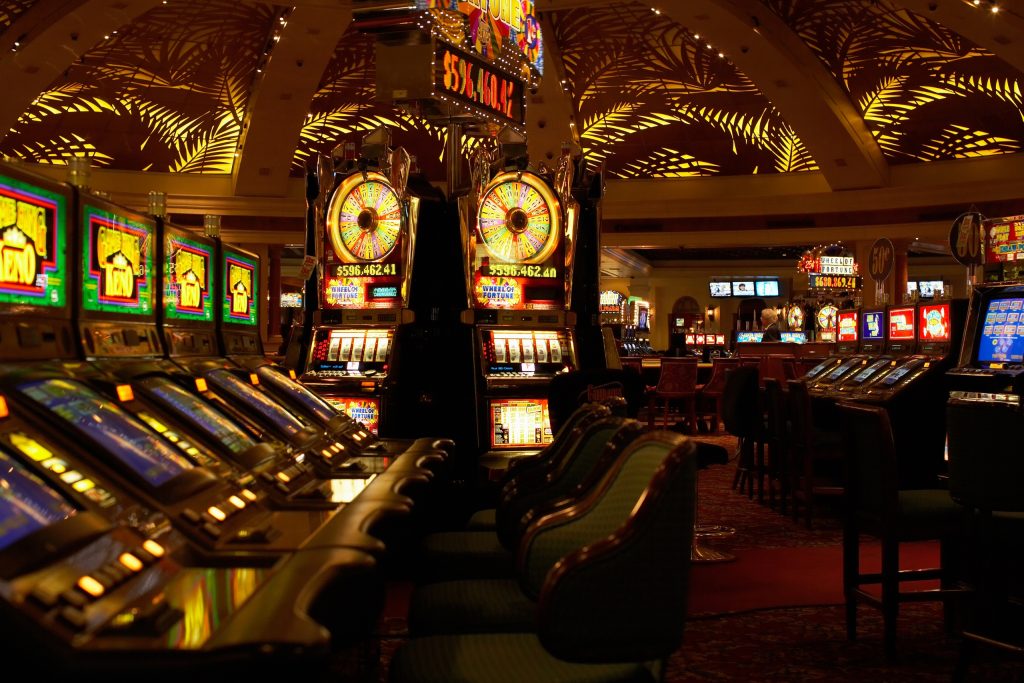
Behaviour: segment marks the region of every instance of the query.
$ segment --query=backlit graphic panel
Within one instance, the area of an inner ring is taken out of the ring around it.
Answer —
[[[153,307],[153,225],[86,204],[82,210],[83,252],[83,308],[88,311],[141,315],[151,314]]]
[[[347,414],[351,418],[364,424],[369,431],[374,435],[378,434],[380,411],[380,403],[378,399],[358,397],[333,397],[325,396],[324,398],[333,406]]]
[[[170,319],[199,320],[207,322],[213,321],[213,297],[211,292],[213,256],[213,251],[208,245],[183,237],[169,234],[166,238],[164,271],[165,281],[164,304],[164,315]]]
[[[65,305],[67,285],[66,259],[67,219],[67,200],[61,195],[0,175],[0,303],[60,307]]]
[[[224,279],[224,296],[222,302],[222,322],[255,326],[257,322],[257,301],[258,275],[256,261],[235,252],[225,251],[225,255],[223,275]]]
[[[548,410],[548,403],[546,399],[504,399],[490,401],[489,405],[492,448],[505,448],[540,447],[553,441]]]

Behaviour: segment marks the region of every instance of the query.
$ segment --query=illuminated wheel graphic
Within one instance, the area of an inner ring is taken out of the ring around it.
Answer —
[[[357,173],[345,179],[332,198],[327,215],[327,231],[332,246],[339,257],[347,261],[374,261],[382,259],[394,249],[401,231],[401,203],[396,193],[383,175],[376,173],[368,173],[365,180],[362,173]]]
[[[517,179],[517,173],[507,172],[495,177],[485,190],[478,213],[478,227],[481,239],[489,252],[495,257],[506,262],[531,264],[540,263],[549,257],[558,245],[561,229],[559,204],[551,190],[541,179],[531,173],[524,173]]]

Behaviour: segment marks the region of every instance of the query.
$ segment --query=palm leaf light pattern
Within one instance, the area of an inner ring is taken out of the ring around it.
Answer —
[[[761,0],[790,26],[812,49],[849,94],[891,164],[1018,152],[1024,143],[1024,119],[1022,115],[1021,74],[1005,62],[957,34],[924,17],[896,7],[887,0]]]
[[[0,34],[6,31],[14,22],[18,17],[29,9],[35,4],[37,0],[0,0]]]
[[[40,94],[0,144],[0,152],[41,163],[62,164],[74,155],[89,155],[95,165],[130,170],[223,174],[231,173],[258,62],[273,44],[273,30],[281,8],[258,3],[245,4],[232,0],[205,0],[201,2],[178,2],[157,6],[91,49],[46,91]]]
[[[350,28],[340,40],[313,99],[301,132],[299,144],[293,157],[292,175],[301,174],[308,159],[316,153],[329,155],[336,145],[346,142],[356,143],[357,150],[362,136],[383,125],[390,128],[393,146],[402,146],[417,158],[417,166],[431,178],[444,177],[443,158],[447,137],[447,129],[443,124],[429,121],[404,108],[376,100],[376,72],[373,37]],[[468,155],[478,143],[478,139],[464,135],[459,143],[463,154]]]
[[[604,163],[606,172],[615,177],[674,177],[816,170],[817,165],[791,127],[752,82],[729,62],[695,40],[682,26],[663,15],[653,15],[648,5],[632,3],[561,11],[553,16],[554,38],[559,45],[585,153],[592,167]]]

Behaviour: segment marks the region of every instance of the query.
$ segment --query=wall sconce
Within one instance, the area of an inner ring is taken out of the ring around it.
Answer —
[[[706,307],[706,320],[709,322],[713,322],[715,318],[715,308],[711,307]]]

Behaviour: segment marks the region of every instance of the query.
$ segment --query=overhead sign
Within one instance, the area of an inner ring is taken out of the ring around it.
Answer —
[[[504,45],[511,44],[538,73],[543,73],[542,35],[533,0],[418,0],[418,6],[422,9],[449,10],[463,14],[468,20],[468,32],[475,51],[492,61],[500,56]]]
[[[823,274],[842,275],[855,275],[855,262],[853,257],[841,256],[820,256],[820,268],[819,272]]]
[[[983,221],[984,231],[986,239],[986,260],[990,262],[1024,260],[1024,216],[1011,216]]]
[[[876,282],[882,282],[889,276],[893,269],[895,260],[894,246],[889,239],[883,237],[875,241],[871,248],[869,259],[869,274],[872,280]]]
[[[984,253],[982,246],[984,242],[983,216],[976,212],[967,212],[955,219],[951,227],[949,238],[949,246],[954,259],[963,265],[979,265],[983,263]]]
[[[482,59],[439,41],[435,49],[435,64],[434,87],[436,93],[480,111],[493,118],[519,126],[525,125],[525,88],[522,80],[507,73]]]
[[[829,275],[817,273],[813,273],[808,275],[808,286],[812,289],[834,289],[849,290],[860,289],[862,285],[862,280],[859,276],[841,275]]]

